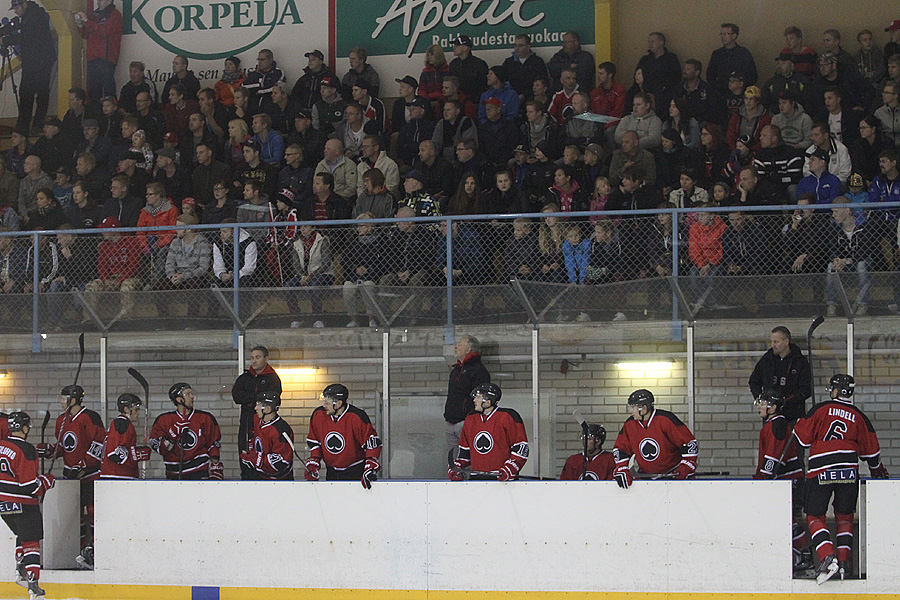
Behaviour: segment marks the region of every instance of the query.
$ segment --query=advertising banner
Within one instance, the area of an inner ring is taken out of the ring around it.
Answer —
[[[337,32],[336,47],[339,71],[345,71],[348,64],[346,57],[351,47],[360,46],[368,51],[370,64],[377,69],[383,82],[411,74],[417,78],[423,67],[424,53],[428,46],[435,44],[443,46],[449,62],[453,58],[451,40],[464,33],[473,39],[473,52],[491,65],[500,63],[511,54],[516,33],[525,33],[531,36],[533,49],[546,60],[561,48],[562,37],[566,31],[573,30],[579,34],[584,49],[592,53],[595,35],[594,0],[411,0],[339,0],[336,9]],[[387,95],[396,93],[391,87],[385,87]]]
[[[204,85],[211,85],[221,77],[224,58],[238,55],[245,70],[255,68],[258,51],[264,48],[272,49],[278,64],[291,84],[302,74],[302,68],[306,66],[305,53],[317,48],[327,55],[329,40],[329,3],[321,0],[234,0],[230,1],[196,0],[181,3],[170,0],[122,0],[121,7],[124,19],[121,59],[117,67],[116,80],[119,86],[128,80],[128,65],[131,60],[141,60],[146,64],[148,76],[157,83],[160,91],[164,82],[171,76],[173,56],[179,54],[189,57],[189,67]]]

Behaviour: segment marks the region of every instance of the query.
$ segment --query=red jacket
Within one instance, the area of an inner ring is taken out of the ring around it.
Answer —
[[[94,11],[93,0],[87,0],[85,11],[88,17],[81,30],[81,36],[86,39],[86,61],[101,59],[114,64],[118,63],[123,27],[123,18],[122,13],[113,7],[103,24],[98,21]]]
[[[173,206],[170,201],[166,199],[157,213],[151,214],[145,206],[141,211],[138,218],[137,227],[147,227],[174,226],[180,213],[177,207]],[[171,242],[175,235],[175,231],[150,231],[146,232],[140,231],[136,233],[143,250],[146,252],[150,251],[150,238],[154,236],[155,240],[152,249],[156,249],[166,246]]]
[[[625,115],[625,109],[626,89],[619,83],[613,80],[613,84],[610,90],[605,90],[601,85],[590,92],[590,112],[602,115],[621,118]],[[606,125],[606,129],[614,126],[618,123],[614,121]]]
[[[121,281],[137,276],[140,266],[142,252],[140,244],[136,238],[129,234],[120,234],[119,238],[112,240],[103,240],[98,247],[98,277],[103,281],[116,277]]]
[[[717,265],[721,263],[723,255],[723,251],[721,239],[726,226],[717,215],[711,226],[705,226],[698,221],[691,225],[689,232],[689,259],[700,269],[708,264]]]

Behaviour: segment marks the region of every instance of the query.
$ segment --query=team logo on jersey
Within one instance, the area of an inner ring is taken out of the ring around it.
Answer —
[[[198,446],[199,440],[197,434],[193,431],[189,429],[184,429],[180,436],[180,441],[185,441],[188,443],[181,443],[183,450],[189,450],[194,448]]]
[[[483,454],[489,453],[493,447],[493,440],[491,435],[486,430],[478,433],[475,437],[473,446],[478,453]]]
[[[261,441],[258,437],[254,439],[254,450],[257,452],[262,452],[262,446]]]
[[[599,477],[593,472],[589,471],[586,471],[579,479],[583,481],[587,480],[594,481],[599,481]]]
[[[642,458],[648,461],[652,461],[658,458],[660,454],[660,447],[657,441],[652,438],[644,438],[639,444],[639,448]]]
[[[331,432],[325,436],[325,447],[331,454],[338,454],[344,450],[345,446],[345,440],[341,434],[337,432]]]
[[[78,438],[76,434],[72,431],[68,431],[63,435],[62,444],[65,452],[73,452],[78,445]]]

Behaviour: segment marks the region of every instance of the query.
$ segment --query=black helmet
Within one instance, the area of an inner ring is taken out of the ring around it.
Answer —
[[[270,390],[259,392],[256,396],[256,402],[272,405],[277,411],[281,404],[280,394],[277,391]]]
[[[828,391],[838,390],[838,398],[848,399],[853,396],[855,385],[855,380],[850,374],[835,374],[830,380]]]
[[[474,400],[477,395],[481,394],[486,399],[491,402],[491,406],[496,406],[501,398],[502,392],[499,386],[493,383],[484,383],[479,385],[471,392],[470,397]]]
[[[784,406],[785,400],[784,394],[781,391],[772,389],[766,389],[762,391],[757,399],[758,402],[766,402],[771,405],[776,406],[779,410]]]
[[[192,389],[191,385],[187,383],[183,382],[179,382],[172,385],[169,390],[168,394],[171,401],[177,406],[179,405],[178,398],[183,398],[184,391],[188,389]]]
[[[347,387],[341,384],[329,384],[322,392],[322,397],[330,397],[334,401],[343,401],[346,403],[349,397],[349,391]]]
[[[591,424],[587,426],[586,431],[584,435],[598,440],[600,447],[605,442],[607,434],[605,428],[600,424]]]
[[[22,431],[25,426],[31,426],[31,421],[30,417],[25,411],[14,411],[7,416],[9,429],[12,432]]]
[[[117,407],[120,412],[124,412],[128,408],[142,405],[141,399],[135,394],[126,392],[120,395],[117,400]]]
[[[84,396],[84,389],[80,386],[76,384],[72,384],[74,385],[69,385],[62,388],[60,395],[66,397],[70,399],[75,400],[76,404],[80,404]]]
[[[642,405],[653,406],[655,399],[653,393],[646,389],[638,389],[631,394],[628,399],[628,405]]]

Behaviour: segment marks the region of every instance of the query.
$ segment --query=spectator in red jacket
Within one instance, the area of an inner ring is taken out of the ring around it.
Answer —
[[[119,56],[123,27],[123,16],[116,8],[113,0],[97,0],[95,9],[93,0],[86,0],[86,12],[76,12],[74,18],[82,36],[86,41],[86,53],[89,100],[93,103],[99,103],[100,99],[106,96],[116,96],[117,92],[114,75]]]
[[[697,221],[691,225],[689,232],[689,256],[691,263],[690,274],[692,293],[695,311],[701,308],[706,304],[712,304],[710,297],[713,291],[713,279],[719,272],[723,257],[722,236],[726,228],[725,223],[713,212],[699,212]],[[706,208],[712,205],[702,204],[699,208]]]
[[[98,246],[97,278],[87,284],[85,289],[87,302],[93,311],[99,314],[97,292],[122,292],[121,306],[116,318],[122,318],[130,312],[134,304],[134,292],[140,289],[141,246],[135,236],[129,233],[121,234],[113,230],[122,226],[117,217],[108,216],[97,227],[102,230],[103,239]]]
[[[616,70],[616,65],[608,61],[600,64],[597,69],[598,77],[598,86],[590,92],[590,111],[596,114],[619,118],[625,116],[625,107],[626,91],[624,87],[615,80]],[[607,130],[617,125],[617,121],[612,121],[605,126]]]

